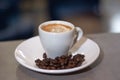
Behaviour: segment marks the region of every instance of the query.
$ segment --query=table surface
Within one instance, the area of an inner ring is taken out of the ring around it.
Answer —
[[[54,75],[39,73],[28,69],[22,66],[15,60],[14,54],[15,48],[24,40],[10,41],[4,42],[0,42],[0,79],[3,80],[120,80],[120,46],[120,34],[110,33],[105,33],[101,34],[97,34],[85,35],[89,38],[93,40],[99,45],[101,50],[99,58],[91,65],[88,67],[82,70],[75,72],[66,74],[56,75],[54,73]]]

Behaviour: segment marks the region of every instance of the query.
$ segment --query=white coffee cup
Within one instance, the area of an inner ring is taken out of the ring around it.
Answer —
[[[52,21],[48,21],[41,24],[40,24],[38,29],[39,33],[40,40],[43,47],[46,53],[49,58],[54,58],[58,56],[61,56],[67,54],[68,50],[70,49],[74,42],[74,41],[78,40],[83,36],[83,32],[81,28],[80,27],[76,27],[71,23],[66,21],[54,20]],[[51,24],[53,24],[57,25],[55,24],[65,25],[71,28],[69,29],[71,30],[67,30],[63,31],[65,30],[62,31],[58,29],[58,30],[57,32],[47,31],[43,30],[43,27],[50,25]],[[77,35],[76,33],[77,31]]]

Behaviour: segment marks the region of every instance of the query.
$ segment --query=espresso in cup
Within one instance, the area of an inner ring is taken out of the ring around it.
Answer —
[[[83,33],[82,29],[79,28],[81,27],[75,27],[72,23],[65,21],[56,20],[54,21],[48,21],[41,24],[40,24],[38,29],[39,33],[40,41],[46,53],[49,58],[55,58],[55,57],[64,55],[68,53],[68,51],[76,40],[77,39],[78,40],[82,37]],[[76,39],[76,31],[77,31],[77,35],[78,35]]]
[[[72,28],[70,26],[62,24],[50,24],[42,26],[42,28],[44,31],[57,33],[70,31]]]

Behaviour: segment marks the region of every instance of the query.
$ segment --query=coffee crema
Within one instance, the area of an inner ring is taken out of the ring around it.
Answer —
[[[42,28],[44,31],[57,33],[70,31],[72,28],[69,26],[62,24],[50,24],[42,26]]]

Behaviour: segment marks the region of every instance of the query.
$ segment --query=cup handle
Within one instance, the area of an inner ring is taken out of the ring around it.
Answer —
[[[76,27],[76,32],[75,30],[76,36],[76,41],[79,41],[83,35],[83,32],[81,28],[80,27]]]
[[[83,35],[83,32],[81,28],[79,27],[75,27],[75,34],[73,43],[71,47],[78,41],[80,40]]]

